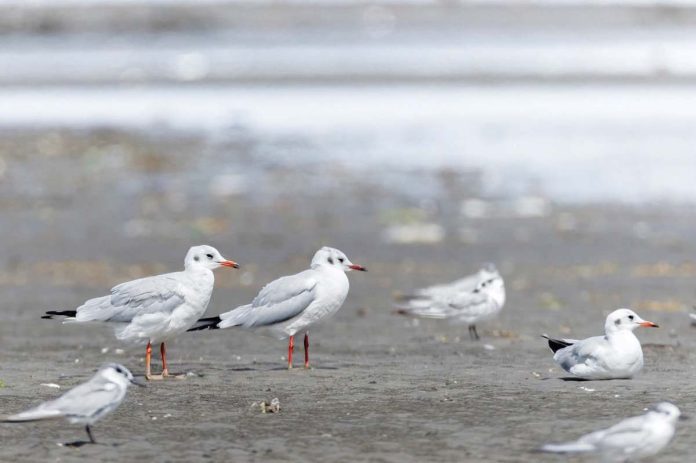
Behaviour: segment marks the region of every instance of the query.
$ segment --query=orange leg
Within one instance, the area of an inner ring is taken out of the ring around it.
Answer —
[[[307,370],[310,367],[309,364],[309,340],[308,333],[305,333],[304,340],[305,365],[304,365]]]
[[[294,336],[290,336],[289,340],[288,351],[288,369],[292,369],[293,367],[293,361],[294,341]]]
[[[151,377],[151,359],[152,347],[150,342],[148,340],[148,343],[146,347],[146,363],[145,367],[146,369],[145,376],[148,381]]]
[[[161,357],[162,361],[163,370],[162,371],[162,375],[163,377],[167,377],[169,376],[166,359],[166,347],[164,342],[162,342],[160,346]]]

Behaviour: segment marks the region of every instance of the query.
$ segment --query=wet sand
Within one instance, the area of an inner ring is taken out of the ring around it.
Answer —
[[[147,389],[132,389],[120,409],[93,428],[100,445],[69,449],[56,444],[84,438],[83,429],[61,422],[0,425],[0,461],[278,461],[471,462],[567,461],[560,457],[533,453],[540,444],[568,439],[615,422],[663,399],[672,401],[693,416],[694,333],[685,316],[694,299],[693,283],[696,273],[693,214],[689,206],[549,205],[531,215],[502,207],[491,216],[479,218],[461,212],[461,201],[477,195],[471,172],[405,173],[387,183],[331,162],[297,167],[278,164],[256,151],[254,138],[241,135],[216,143],[170,134],[128,134],[106,131],[4,132],[0,138],[1,192],[0,292],[4,317],[1,327],[0,414],[15,412],[52,397],[87,378],[101,363],[117,360],[142,375],[145,354],[140,347],[119,345],[105,326],[67,326],[39,319],[45,309],[68,309],[126,279],[180,269],[188,246],[207,242],[244,266],[240,271],[220,270],[208,315],[248,302],[266,281],[304,269],[315,249],[325,244],[337,247],[370,272],[350,274],[351,292],[337,317],[311,331],[313,369],[285,370],[285,342],[240,330],[188,333],[168,346],[172,371],[189,373],[187,379],[152,383]],[[540,333],[582,337],[601,333],[605,314],[625,305],[662,327],[636,333],[644,343],[645,369],[633,380],[598,382],[565,381]],[[495,262],[505,277],[509,299],[499,319],[479,327],[481,342],[469,341],[466,328],[433,321],[417,322],[390,314],[393,292],[458,278],[488,261]],[[394,242],[384,230],[413,222],[438,225],[445,235],[411,243]],[[687,461],[696,421],[681,422],[675,440],[657,461]],[[282,411],[263,415],[253,403],[278,397]],[[59,383],[60,391],[41,384]]]

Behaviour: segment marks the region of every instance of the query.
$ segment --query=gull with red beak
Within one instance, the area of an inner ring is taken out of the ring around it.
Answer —
[[[550,347],[554,352],[554,360],[566,371],[579,378],[590,380],[615,379],[627,379],[632,377],[643,368],[643,354],[640,342],[632,331],[639,327],[659,327],[655,323],[644,320],[630,309],[623,308],[614,311],[607,316],[605,324],[605,335],[588,338],[583,340],[561,339],[553,339],[545,335],[541,336],[547,339]]]
[[[239,268],[238,264],[223,257],[215,248],[205,245],[190,247],[185,259],[185,271],[165,274],[143,278],[123,283],[112,288],[111,295],[90,299],[75,310],[46,312],[45,319],[60,316],[68,317],[64,322],[108,322],[114,324],[116,337],[123,342],[147,342],[146,353],[146,371],[145,375],[147,379],[162,379],[169,376],[166,359],[166,341],[188,330],[206,310],[214,287],[214,276],[212,270],[221,267]],[[160,349],[163,370],[161,375],[151,375],[151,360],[152,344],[160,343]]]
[[[314,324],[333,315],[340,309],[349,291],[349,281],[345,273],[352,270],[367,271],[364,267],[352,263],[341,250],[328,247],[323,247],[315,253],[309,269],[294,275],[282,277],[266,285],[250,304],[238,307],[217,317],[202,319],[190,331],[223,328],[238,326],[251,329],[264,327],[270,328],[275,335],[281,339],[289,337],[288,354],[288,369],[293,367],[294,336],[304,334],[305,368],[309,368],[309,342],[308,329]]]

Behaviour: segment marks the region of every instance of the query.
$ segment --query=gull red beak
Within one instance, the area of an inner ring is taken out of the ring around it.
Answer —
[[[640,323],[640,326],[645,327],[652,327],[657,328],[660,326],[650,321],[642,321],[644,322]]]
[[[351,264],[353,265],[349,265],[348,267],[353,270],[362,271],[366,272],[368,270],[364,267],[356,264]]]
[[[236,269],[240,267],[236,262],[228,260],[220,262],[220,265],[226,267],[236,268]]]

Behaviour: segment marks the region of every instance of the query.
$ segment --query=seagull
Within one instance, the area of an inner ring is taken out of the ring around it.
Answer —
[[[124,366],[114,363],[110,363],[101,367],[93,377],[86,382],[75,387],[56,399],[48,401],[26,411],[6,417],[2,422],[26,422],[60,418],[65,418],[72,424],[84,424],[90,443],[96,444],[91,428],[95,423],[116,409],[124,399],[128,387],[131,383],[142,387],[146,386],[134,378],[131,372]],[[70,444],[76,446],[82,443]]]
[[[239,268],[238,264],[223,257],[215,248],[205,245],[190,247],[186,256],[184,271],[148,277],[123,283],[112,288],[111,295],[90,299],[75,310],[61,311],[48,311],[42,318],[52,318],[56,316],[67,316],[66,322],[109,322],[115,324],[115,334],[118,339],[125,342],[147,342],[146,351],[146,371],[145,375],[148,380],[165,378],[169,376],[166,360],[166,341],[190,328],[206,310],[213,290],[214,282],[213,270],[222,266],[226,267]],[[151,361],[152,345],[159,342],[163,368],[161,375],[151,375]]]
[[[679,408],[668,402],[661,402],[650,409],[646,414],[625,419],[612,427],[587,434],[575,441],[561,444],[550,444],[542,446],[541,451],[556,453],[597,453],[601,455],[603,461],[625,462],[655,455],[667,446],[674,435],[676,423],[680,416]]]
[[[219,316],[200,320],[190,331],[233,327],[254,328],[266,327],[271,329],[274,334],[281,339],[289,336],[288,355],[288,370],[293,367],[294,336],[300,334],[304,334],[305,368],[309,368],[309,341],[308,330],[310,326],[336,313],[342,305],[349,291],[349,281],[345,273],[352,270],[366,271],[365,267],[354,264],[340,250],[329,247],[323,247],[315,253],[309,269],[291,276],[285,276],[273,281],[265,286],[250,304],[238,307]]]
[[[504,305],[506,296],[503,278],[492,264],[488,264],[474,274],[448,284],[436,285],[418,290],[412,295],[397,297],[401,301],[406,301],[406,304],[397,304],[395,313],[425,318],[448,319],[456,322],[468,324],[470,339],[480,340],[476,327],[477,323],[493,318],[498,314]]]
[[[579,378],[591,380],[600,379],[627,379],[632,377],[643,368],[643,355],[640,342],[632,331],[639,327],[659,327],[655,323],[644,320],[633,311],[625,307],[614,311],[607,316],[605,324],[605,336],[596,336],[582,340],[564,339],[554,339],[544,335],[554,353],[554,360],[566,371]]]

